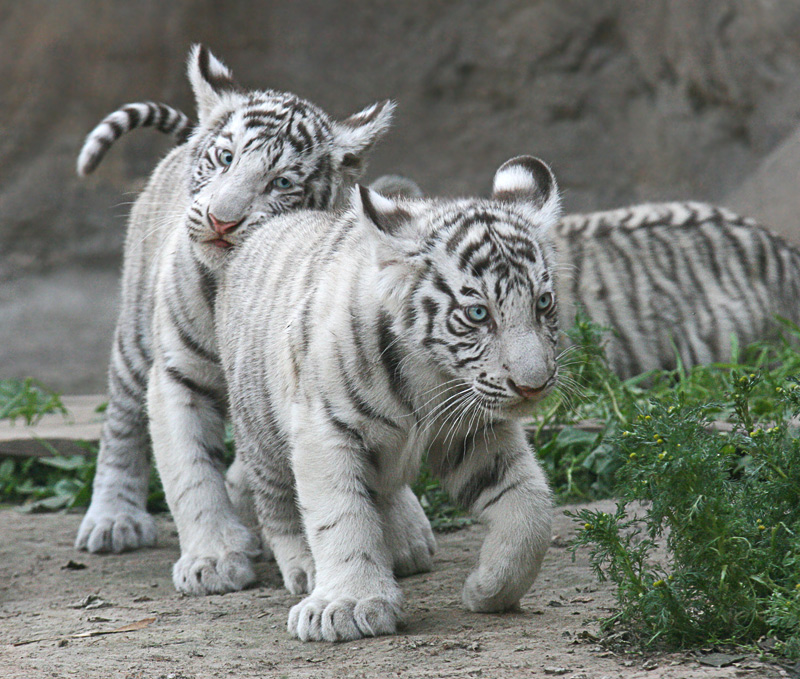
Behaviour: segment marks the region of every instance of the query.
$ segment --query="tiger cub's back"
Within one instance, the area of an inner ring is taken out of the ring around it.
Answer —
[[[149,271],[155,259],[155,254],[165,241],[168,234],[181,225],[181,217],[190,202],[187,186],[187,181],[191,160],[190,149],[184,144],[173,149],[157,166],[131,208],[126,236],[123,279],[123,297],[128,292],[127,287],[149,285]]]
[[[624,378],[655,368],[674,369],[677,355],[685,366],[729,360],[733,335],[741,345],[776,336],[778,327],[775,316],[800,321],[800,251],[759,225],[728,210],[706,204],[677,202],[645,205],[563,218],[551,234],[560,253],[562,327],[570,327],[578,304],[584,308],[592,320],[615,330],[609,337],[607,352],[612,367]]]

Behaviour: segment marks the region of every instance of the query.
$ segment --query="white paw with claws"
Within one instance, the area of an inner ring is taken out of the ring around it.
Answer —
[[[395,633],[401,616],[400,598],[375,596],[362,599],[358,599],[348,596],[335,596],[329,599],[312,594],[292,608],[289,615],[288,626],[289,633],[303,641],[348,641],[370,636],[377,636]]]
[[[242,525],[236,532],[236,539],[221,540],[219,536],[223,533],[213,534],[199,543],[207,547],[203,549],[188,549],[173,566],[173,583],[179,592],[191,595],[218,594],[240,590],[254,583],[256,578],[251,561],[260,554],[260,540]],[[218,549],[211,549],[210,545],[217,545]]]
[[[118,553],[156,545],[156,527],[153,518],[144,510],[131,506],[123,510],[98,503],[91,506],[82,520],[75,543],[75,548],[95,553],[111,552]]]

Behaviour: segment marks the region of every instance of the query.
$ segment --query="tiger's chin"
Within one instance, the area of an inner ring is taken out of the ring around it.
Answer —
[[[193,243],[194,249],[198,260],[211,270],[217,270],[224,266],[228,259],[233,256],[237,248],[237,244],[223,239],[212,239]]]
[[[535,414],[541,402],[552,392],[555,384],[547,386],[535,395],[530,397],[517,398],[505,405],[499,410],[505,415],[505,419],[520,419],[529,418]]]
[[[204,242],[208,246],[212,246],[219,249],[224,250],[228,249],[233,247],[233,243],[222,238],[217,238]]]

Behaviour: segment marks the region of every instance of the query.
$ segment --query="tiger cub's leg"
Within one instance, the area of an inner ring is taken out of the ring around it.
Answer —
[[[190,363],[166,366],[157,358],[149,375],[148,408],[153,449],[169,506],[178,529],[182,557],[173,567],[173,581],[177,590],[189,594],[220,593],[242,589],[256,580],[250,560],[260,554],[259,541],[237,516],[226,491],[223,473],[224,419],[225,409],[223,383],[219,370],[192,370]]]
[[[255,509],[253,493],[247,478],[245,466],[240,455],[237,455],[225,474],[225,487],[232,504],[237,515],[244,524],[255,531],[258,527],[258,517]]]
[[[551,538],[551,494],[543,473],[519,423],[505,422],[491,425],[491,432],[471,434],[457,444],[451,455],[445,455],[441,473],[445,487],[452,497],[488,525],[489,531],[482,546],[477,567],[467,578],[462,595],[464,605],[474,612],[496,612],[515,607],[535,580]]]
[[[432,570],[433,558],[436,548],[436,542],[427,516],[410,487],[405,485],[396,493],[383,500],[378,506],[386,543],[392,557],[394,573],[401,577]]]
[[[246,428],[235,423],[237,454],[247,472],[247,482],[252,492],[252,498],[262,534],[263,542],[272,552],[282,575],[285,587],[293,594],[301,594],[311,591],[314,586],[315,573],[314,562],[307,542],[301,517],[297,504],[294,480],[287,453],[278,436],[272,436],[274,432],[263,430],[259,432],[260,436],[272,437],[273,441],[269,448],[263,448],[244,433]]]
[[[304,425],[294,430],[292,462],[296,481],[299,504],[316,569],[316,584],[311,594],[291,609],[288,621],[288,631],[302,640],[342,641],[394,633],[401,615],[402,594],[393,574],[392,556],[385,542],[382,518],[377,505],[382,501],[368,485],[365,476],[370,464],[369,455],[353,437],[337,428],[326,415],[323,403],[314,411],[295,403],[295,419]]]
[[[96,552],[120,552],[154,545],[156,540],[156,528],[153,518],[145,511],[150,473],[150,445],[145,408],[146,380],[149,366],[147,353],[136,333],[123,331],[128,327],[133,327],[134,321],[126,317],[124,311],[116,329],[109,371],[109,401],[105,412],[90,507],[82,520],[75,543],[76,548]]]

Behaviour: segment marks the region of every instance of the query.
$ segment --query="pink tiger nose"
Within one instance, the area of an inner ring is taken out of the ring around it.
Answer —
[[[213,214],[209,213],[208,216],[214,230],[218,234],[222,236],[232,231],[242,223],[243,219],[236,221],[223,222],[216,218]]]

